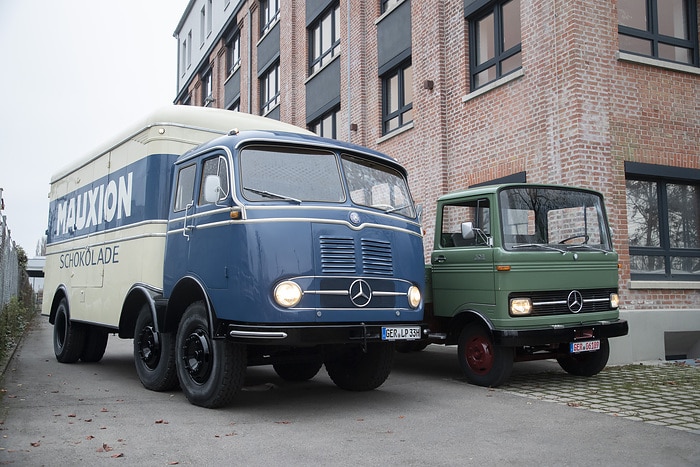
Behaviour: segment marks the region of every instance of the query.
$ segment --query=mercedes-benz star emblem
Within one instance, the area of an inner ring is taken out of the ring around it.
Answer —
[[[353,304],[358,307],[364,307],[368,305],[371,300],[372,296],[372,291],[370,286],[365,280],[361,279],[357,279],[350,285],[349,292],[350,299]]]
[[[358,225],[362,222],[361,221],[359,214],[356,212],[354,211],[349,214],[349,218],[350,222],[354,225]]]
[[[567,305],[569,309],[572,313],[577,313],[581,311],[583,307],[583,298],[581,293],[577,290],[572,290],[569,294],[567,298]]]

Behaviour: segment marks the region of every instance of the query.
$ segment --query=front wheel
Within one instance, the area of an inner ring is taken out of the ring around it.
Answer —
[[[609,358],[609,344],[608,339],[601,339],[600,345],[600,349],[592,352],[584,352],[576,354],[572,354],[562,357],[558,357],[557,361],[563,370],[572,375],[577,376],[592,376],[597,374],[604,369]]]
[[[81,323],[71,322],[69,317],[68,304],[66,299],[62,297],[57,308],[55,316],[53,334],[53,343],[55,355],[57,360],[62,363],[75,363],[81,357],[85,344],[86,333],[85,326]]]
[[[501,385],[510,377],[514,359],[514,350],[510,347],[496,346],[490,334],[483,326],[476,324],[470,324],[463,329],[458,340],[458,356],[459,364],[468,381],[472,384],[487,387],[495,387]]]
[[[145,388],[155,391],[168,391],[178,387],[178,380],[175,365],[175,339],[171,333],[163,333],[156,330],[151,310],[148,306],[143,306],[138,315],[135,327],[133,347],[135,367],[140,381]]]
[[[208,408],[216,408],[229,404],[244,384],[247,362],[245,345],[232,343],[223,339],[213,339],[210,334],[207,310],[203,302],[199,301],[190,305],[185,312],[179,325],[176,337],[176,366],[181,388],[191,404]]]
[[[390,373],[394,354],[394,345],[388,343],[369,343],[365,352],[360,346],[354,346],[344,350],[340,353],[328,358],[325,363],[327,372],[332,381],[340,388],[351,391],[366,391],[375,389],[385,382]]]

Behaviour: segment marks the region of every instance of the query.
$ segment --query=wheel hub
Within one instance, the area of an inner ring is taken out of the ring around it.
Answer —
[[[183,359],[186,370],[195,382],[200,383],[205,383],[211,370],[211,350],[206,333],[202,330],[197,330],[190,334],[185,340],[183,347]]]
[[[157,365],[160,357],[160,345],[158,333],[154,330],[152,326],[146,326],[141,331],[138,337],[139,347],[139,356],[146,365],[148,367],[152,369]]]
[[[466,359],[469,366],[476,374],[483,375],[489,373],[493,367],[494,363],[494,357],[492,349],[489,342],[486,338],[479,336],[475,336],[467,343],[465,351],[466,353]]]

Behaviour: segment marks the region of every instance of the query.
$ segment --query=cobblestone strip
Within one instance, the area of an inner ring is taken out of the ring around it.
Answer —
[[[700,434],[700,368],[683,364],[670,364],[638,364],[607,368],[597,375],[589,378],[575,377],[563,372],[551,372],[514,375],[508,383],[499,389],[506,392],[616,416]]]

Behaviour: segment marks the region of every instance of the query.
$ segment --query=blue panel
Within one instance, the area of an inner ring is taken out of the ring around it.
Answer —
[[[158,154],[141,159],[50,202],[47,244],[92,234],[149,220],[165,220],[168,216],[169,187],[173,164],[178,155]]]

